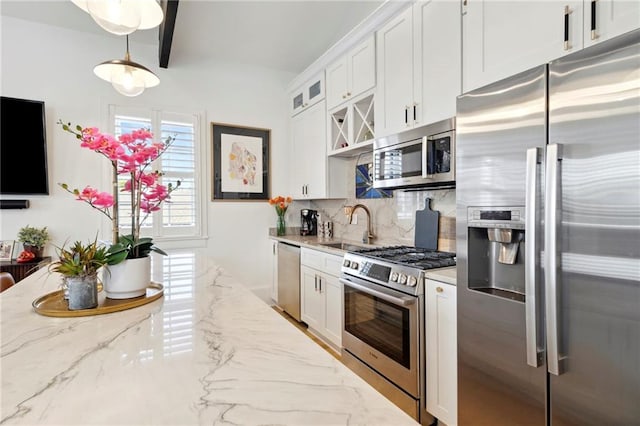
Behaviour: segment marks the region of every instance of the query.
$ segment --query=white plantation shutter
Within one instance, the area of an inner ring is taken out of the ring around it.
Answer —
[[[157,141],[164,141],[169,137],[175,138],[171,145],[152,166],[154,170],[163,172],[162,183],[175,185],[178,180],[182,183],[171,195],[170,201],[162,203],[161,210],[150,215],[142,225],[142,233],[155,238],[168,237],[174,238],[189,237],[197,237],[201,235],[202,214],[200,213],[202,188],[199,156],[200,136],[198,115],[111,106],[111,118],[116,136],[142,128],[150,129]],[[119,212],[122,218],[120,222],[122,227],[130,228],[130,194],[120,192],[119,197]],[[122,175],[118,180],[121,188],[128,179]],[[128,233],[128,228],[122,230]]]
[[[159,168],[163,173],[163,181],[165,185],[169,183],[175,184],[178,179],[182,184],[171,196],[170,202],[164,203],[162,208],[163,226],[171,228],[180,227],[195,227],[197,206],[196,199],[195,174],[196,167],[195,150],[195,133],[193,123],[163,120],[161,124],[162,136],[163,141],[168,137],[174,137],[175,139],[170,147],[160,158],[161,164]]]
[[[118,203],[119,221],[122,227],[131,228],[131,193],[121,191],[125,184],[129,179],[127,175],[118,175],[118,182],[119,191],[118,196]],[[115,120],[115,128],[114,135],[118,137],[123,134],[128,133],[141,128],[151,129],[152,125],[150,118],[144,118],[120,115],[116,115]],[[153,215],[149,215],[142,224],[141,228],[151,229],[153,225]]]

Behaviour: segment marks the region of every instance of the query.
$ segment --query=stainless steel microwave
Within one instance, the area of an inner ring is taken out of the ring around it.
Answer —
[[[373,187],[378,188],[438,187],[455,187],[455,117],[442,121],[374,140],[373,159]]]

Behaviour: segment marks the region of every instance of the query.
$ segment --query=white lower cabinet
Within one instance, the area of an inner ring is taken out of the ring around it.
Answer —
[[[426,407],[428,412],[438,418],[439,422],[450,426],[457,424],[457,349],[456,286],[426,279],[425,296],[425,313],[426,369]]]
[[[322,283],[322,288],[325,293],[325,305],[324,309],[325,317],[325,326],[324,330],[327,338],[339,348],[341,347],[341,342],[343,322],[342,303],[342,289],[341,284],[338,278],[331,275],[324,275],[321,277]]]
[[[342,257],[306,248],[301,248],[301,319],[308,325],[309,330],[338,351],[341,347],[341,337],[343,324],[342,307],[342,288],[338,277],[340,266],[342,262]]]

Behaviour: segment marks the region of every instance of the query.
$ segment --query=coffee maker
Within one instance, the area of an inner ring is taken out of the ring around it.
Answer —
[[[301,209],[301,220],[300,235],[304,236],[311,235],[317,235],[317,211],[309,209]]]

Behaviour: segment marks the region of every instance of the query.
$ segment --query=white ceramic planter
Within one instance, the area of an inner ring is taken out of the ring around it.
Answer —
[[[125,299],[137,297],[144,295],[151,281],[150,256],[138,259],[128,259],[116,265],[109,266],[107,270],[103,272],[103,288],[108,298],[115,299]]]

